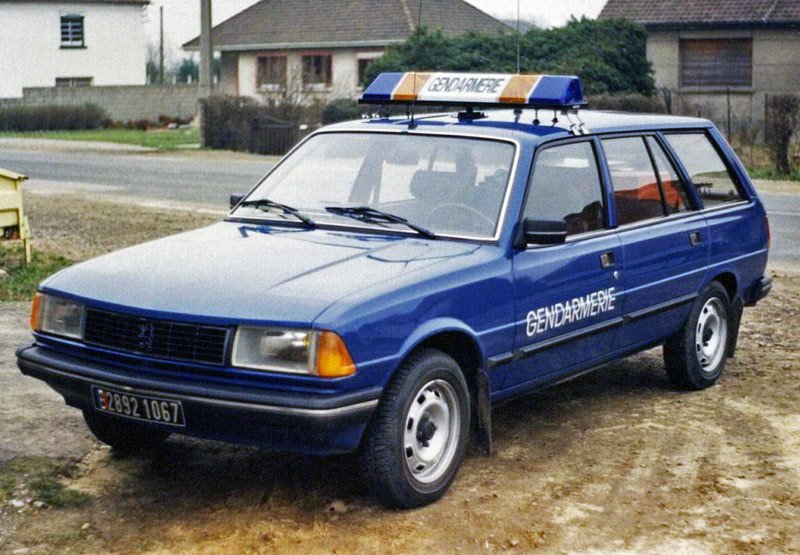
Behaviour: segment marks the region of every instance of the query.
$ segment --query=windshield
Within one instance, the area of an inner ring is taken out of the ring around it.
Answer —
[[[334,207],[367,207],[397,216],[439,235],[489,239],[495,234],[516,149],[512,144],[493,140],[419,135],[367,133],[323,133],[312,137],[281,163],[247,198],[249,206],[239,206],[234,217],[261,218],[292,221],[293,217],[278,210],[265,212],[251,202],[265,199],[293,207],[318,224],[350,225],[399,229],[403,227],[387,221],[355,221],[344,212],[328,209]]]

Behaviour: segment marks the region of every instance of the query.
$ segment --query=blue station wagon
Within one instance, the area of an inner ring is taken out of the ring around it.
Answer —
[[[364,479],[375,496],[387,505],[407,508],[427,504],[442,496],[455,478],[470,438],[490,454],[492,406],[578,375],[625,356],[663,344],[666,372],[677,387],[698,390],[713,385],[734,353],[743,309],[767,296],[772,282],[765,274],[770,238],[767,215],[740,161],[711,122],[702,119],[584,111],[580,82],[576,77],[421,73],[381,75],[364,93],[363,102],[380,106],[372,117],[324,128],[302,141],[249,194],[232,196],[232,212],[218,224],[102,256],[62,271],[41,283],[32,308],[33,343],[16,351],[22,373],[45,381],[80,411],[96,437],[119,451],[153,448],[174,433],[314,455],[359,452]],[[453,113],[414,115],[416,105],[458,105]],[[407,114],[390,118],[387,106],[405,105]]]

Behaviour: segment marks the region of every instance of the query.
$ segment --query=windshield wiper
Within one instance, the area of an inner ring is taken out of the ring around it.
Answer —
[[[303,214],[296,208],[267,199],[254,200],[244,201],[239,204],[240,207],[253,207],[259,209],[276,209],[280,210],[285,214],[293,216],[304,223],[308,228],[316,228],[317,226],[316,222]]]
[[[330,206],[325,208],[325,210],[334,214],[353,218],[365,222],[371,222],[376,223],[381,222],[401,224],[415,231],[421,235],[430,239],[436,239],[437,237],[434,233],[427,229],[412,223],[402,217],[369,207],[365,206],[345,207]]]

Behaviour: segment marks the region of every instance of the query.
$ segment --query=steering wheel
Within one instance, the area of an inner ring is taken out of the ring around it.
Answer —
[[[426,226],[431,226],[437,223],[441,225],[442,221],[449,222],[456,222],[460,227],[466,223],[469,228],[477,232],[484,232],[488,229],[494,229],[495,225],[495,221],[489,218],[473,207],[464,204],[452,203],[446,203],[438,206],[433,209],[426,218]],[[479,220],[486,223],[485,227],[474,219],[463,219],[464,212],[468,212]],[[449,211],[451,217],[443,216],[442,213],[447,213]]]

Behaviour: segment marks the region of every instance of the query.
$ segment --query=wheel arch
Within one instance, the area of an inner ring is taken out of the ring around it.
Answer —
[[[430,348],[443,352],[454,359],[460,367],[469,388],[473,419],[472,425],[473,439],[485,454],[491,454],[491,409],[489,380],[485,372],[485,353],[476,333],[464,323],[448,319],[428,322],[409,337],[404,345],[398,368],[411,355],[421,349]]]
[[[709,282],[716,281],[720,283],[727,291],[729,300],[732,301],[739,295],[739,279],[733,271],[729,270],[724,270],[715,274]]]

